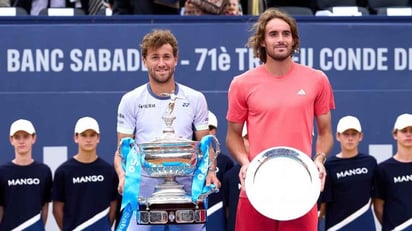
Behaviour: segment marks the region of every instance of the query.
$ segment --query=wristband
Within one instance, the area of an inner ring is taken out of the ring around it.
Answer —
[[[320,155],[322,158],[321,162],[323,165],[326,161],[326,154],[322,152],[318,152],[318,154],[317,152],[313,159],[315,161]]]
[[[219,168],[217,167],[213,169],[210,169],[207,171],[212,172],[215,174],[217,174],[219,172]]]

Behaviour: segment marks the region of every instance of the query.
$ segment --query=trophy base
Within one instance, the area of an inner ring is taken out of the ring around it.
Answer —
[[[206,223],[207,211],[202,201],[196,204],[189,202],[187,203],[158,203],[147,205],[149,204],[139,204],[139,209],[137,219],[137,223],[141,225],[155,225],[178,224],[199,224]]]

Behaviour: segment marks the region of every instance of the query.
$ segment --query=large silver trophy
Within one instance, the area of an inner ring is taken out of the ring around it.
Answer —
[[[140,154],[143,155],[141,159],[143,169],[147,176],[157,178],[163,178],[164,182],[160,185],[156,185],[153,194],[148,198],[139,197],[138,224],[176,224],[205,223],[207,215],[204,200],[209,194],[218,191],[216,188],[200,195],[195,201],[190,192],[184,191],[184,185],[179,184],[175,177],[192,176],[203,158],[209,158],[204,155],[199,148],[199,142],[182,138],[175,137],[173,122],[176,118],[173,114],[176,100],[180,99],[174,93],[170,94],[170,102],[166,111],[162,117],[165,123],[162,137],[156,139],[151,142],[145,143],[137,144]],[[220,151],[220,146],[217,138],[213,136],[214,143],[211,157],[216,158]]]

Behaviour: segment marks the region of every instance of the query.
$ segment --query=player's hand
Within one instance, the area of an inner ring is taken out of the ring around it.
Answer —
[[[241,166],[239,173],[239,177],[241,185],[241,190],[246,190],[245,187],[245,182],[246,174],[249,164],[250,163],[246,164],[245,164]]]
[[[221,184],[221,183],[217,177],[216,174],[216,172],[210,171],[209,171],[206,178],[206,186],[211,185],[209,184],[214,184],[218,190],[219,188],[220,190]]]
[[[325,182],[326,176],[326,170],[322,161],[315,159],[314,163],[317,168],[319,172],[319,177],[321,180],[321,193],[324,189]]]

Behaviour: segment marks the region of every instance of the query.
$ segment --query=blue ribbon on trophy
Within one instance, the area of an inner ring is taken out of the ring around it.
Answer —
[[[210,159],[209,158],[209,149],[211,146],[211,141],[215,139],[212,135],[208,135],[204,137],[203,137],[199,143],[198,144],[203,156],[199,163],[197,168],[195,169],[192,181],[192,202],[196,202],[201,194],[207,193],[212,190],[215,189],[215,185],[213,184],[206,186],[205,184],[206,178],[208,171]]]
[[[134,147],[134,140],[128,137],[124,138],[120,141],[120,146],[119,150],[123,156],[122,167],[125,172],[125,181],[124,185],[123,196],[121,204],[121,210],[123,210],[122,216],[118,226],[116,230],[119,231],[127,230],[130,222],[131,217],[136,213],[138,206],[137,198],[139,194],[140,183],[141,177],[141,157]]]

